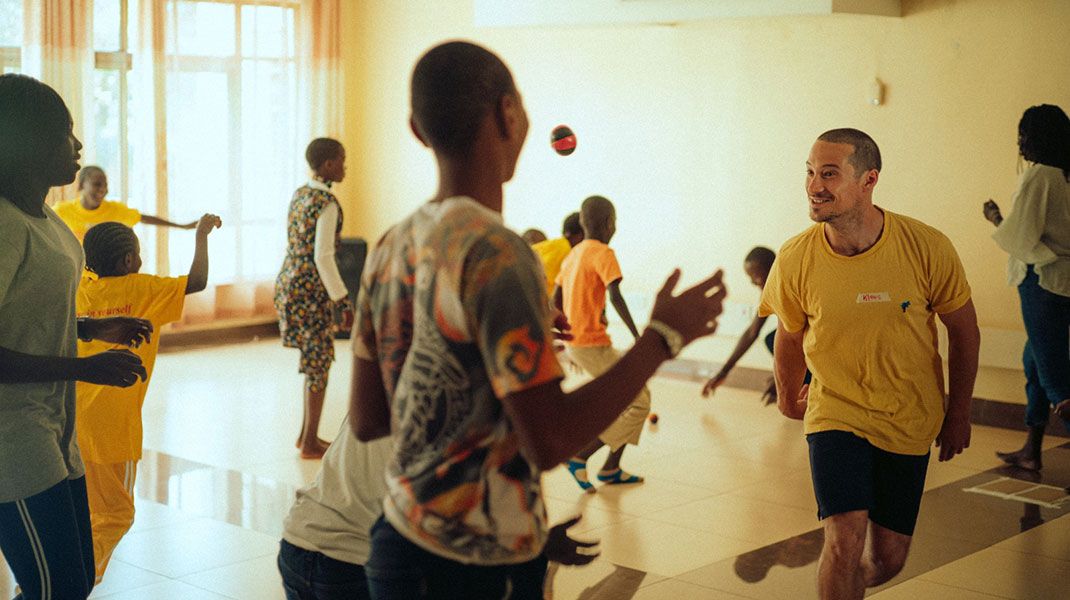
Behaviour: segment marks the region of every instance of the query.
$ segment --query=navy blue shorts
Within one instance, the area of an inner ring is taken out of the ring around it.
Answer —
[[[822,520],[832,515],[861,510],[868,511],[870,521],[888,529],[909,536],[913,535],[920,506],[929,458],[929,453],[921,456],[898,454],[879,449],[855,434],[843,431],[824,431],[807,435],[813,484],[818,506],[818,518]]]

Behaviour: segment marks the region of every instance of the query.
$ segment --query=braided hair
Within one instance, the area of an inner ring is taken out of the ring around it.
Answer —
[[[116,268],[120,261],[129,253],[138,251],[138,243],[137,236],[131,228],[121,223],[115,222],[104,222],[91,227],[85,234],[83,243],[86,263],[86,269],[101,277],[115,276],[119,274]]]

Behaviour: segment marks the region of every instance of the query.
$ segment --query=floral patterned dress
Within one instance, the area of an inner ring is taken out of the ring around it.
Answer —
[[[288,239],[286,255],[275,285],[274,305],[278,314],[283,346],[297,348],[301,351],[299,371],[308,377],[311,392],[325,390],[328,371],[334,359],[333,330],[333,304],[321,279],[314,260],[316,223],[324,208],[337,201],[326,185],[314,180],[296,190],[290,205],[288,217]],[[339,205],[339,216],[336,233],[340,233],[342,226],[342,212]],[[336,250],[340,239],[336,234]]]

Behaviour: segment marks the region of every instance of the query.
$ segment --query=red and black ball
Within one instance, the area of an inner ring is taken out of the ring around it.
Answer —
[[[560,156],[567,156],[571,154],[575,151],[577,144],[576,135],[567,125],[559,125],[553,129],[551,136],[551,146]]]

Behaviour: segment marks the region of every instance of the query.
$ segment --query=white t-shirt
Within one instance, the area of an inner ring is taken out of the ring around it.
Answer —
[[[323,457],[321,469],[315,481],[298,491],[296,500],[284,522],[283,538],[294,546],[321,553],[336,560],[359,565],[366,564],[370,553],[370,528],[382,513],[382,500],[386,493],[385,470],[392,451],[392,438],[386,437],[366,444],[357,440],[348,424],[348,418],[343,422],[342,429]]]
[[[75,314],[75,299],[84,263],[83,253],[76,237],[50,207],[44,206],[44,217],[31,217],[6,199],[0,198],[0,347],[30,355],[54,357],[77,357],[77,326]],[[64,479],[83,477],[84,469],[75,438],[75,384],[72,380],[40,383],[0,384],[0,504],[23,499],[46,490]]]

